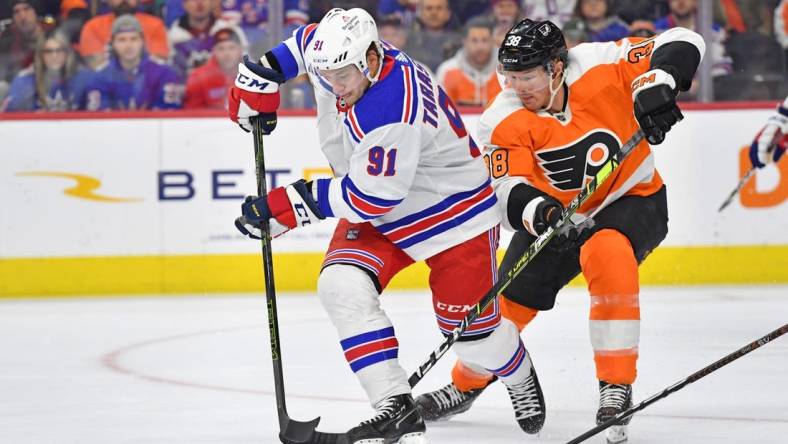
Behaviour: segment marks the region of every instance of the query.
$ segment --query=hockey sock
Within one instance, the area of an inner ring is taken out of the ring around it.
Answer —
[[[457,360],[451,373],[453,384],[461,391],[469,391],[486,387],[493,376],[492,374],[483,369],[479,368],[472,369],[471,367],[477,367],[470,364],[464,364],[459,360]]]
[[[380,306],[378,291],[370,277],[358,267],[342,264],[335,264],[324,268],[318,280],[318,295],[326,311],[337,330],[346,360],[365,390],[372,405],[392,396],[411,392],[406,373],[398,362],[398,344],[392,324]]]
[[[591,307],[589,320],[590,336],[595,358],[598,379],[615,384],[632,384],[636,377],[636,366],[640,329],[638,266],[632,247],[627,237],[614,229],[603,229],[593,235],[581,248],[580,263],[591,297]]]
[[[499,298],[501,313],[503,317],[512,321],[517,326],[518,331],[522,331],[528,323],[532,321],[538,313],[538,310],[527,307],[512,301],[502,296]]]
[[[500,324],[489,336],[475,341],[457,342],[454,346],[456,354],[465,362],[469,362],[483,367],[500,378],[506,384],[521,382],[530,375],[531,364],[515,324],[503,317]]]

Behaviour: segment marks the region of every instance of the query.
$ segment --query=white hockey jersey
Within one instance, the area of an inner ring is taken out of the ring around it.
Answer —
[[[321,146],[334,172],[334,179],[317,179],[313,186],[313,193],[322,212],[328,217],[345,218],[352,222],[370,222],[391,241],[416,260],[424,259],[472,238],[497,225],[501,219],[496,209],[496,198],[480,150],[467,132],[455,106],[426,68],[410,59],[396,48],[384,44],[385,56],[380,77],[347,112],[339,112],[329,86],[306,65],[303,55],[313,36],[316,24],[298,28],[292,37],[271,50],[288,80],[307,72],[317,92],[318,104],[318,124]]]

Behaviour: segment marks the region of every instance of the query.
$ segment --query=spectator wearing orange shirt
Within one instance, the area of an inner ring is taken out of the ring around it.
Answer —
[[[227,96],[229,87],[233,85],[237,71],[238,65],[241,61],[245,48],[245,41],[242,30],[235,26],[218,29],[212,34],[215,43],[212,48],[210,59],[203,65],[194,69],[189,76],[187,81],[184,105],[184,109],[227,109]]]
[[[774,27],[775,35],[778,41],[786,51],[786,58],[788,63],[788,0],[782,0],[775,10],[774,13]]]
[[[166,61],[169,55],[169,47],[167,37],[167,30],[163,22],[160,18],[146,13],[136,12],[139,0],[106,0],[112,12],[99,15],[89,20],[82,29],[80,37],[79,47],[81,55],[90,66],[95,68],[107,60],[108,55],[107,50],[111,36],[112,24],[117,16],[125,14],[133,14],[141,25],[144,36],[145,46],[150,54]]]
[[[449,97],[458,105],[471,106],[484,106],[498,94],[501,90],[496,73],[497,60],[493,55],[494,50],[493,39],[493,23],[486,18],[478,17],[469,20],[465,27],[465,34],[462,47],[454,57],[441,64],[437,72],[437,77]]]

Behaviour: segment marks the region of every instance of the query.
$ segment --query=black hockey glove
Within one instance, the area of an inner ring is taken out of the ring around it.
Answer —
[[[585,241],[589,239],[594,232],[595,223],[592,218],[585,218],[580,222],[574,222],[570,220],[561,227],[558,232],[546,247],[562,252],[582,246]],[[574,216],[577,218],[583,217],[581,216]]]
[[[666,134],[678,121],[682,120],[683,116],[676,102],[677,88],[676,81],[671,74],[661,69],[653,69],[636,78],[632,83],[632,96],[634,104],[634,114],[649,143],[653,145],[657,145],[663,142]]]
[[[528,231],[537,236],[542,234],[550,226],[555,227],[560,220],[564,209],[560,202],[549,196],[544,196],[536,199],[527,205],[523,213],[523,223]],[[594,222],[592,218],[585,218],[582,222],[576,223],[570,220],[565,223],[547,245],[548,248],[562,252],[580,246],[593,234]]]

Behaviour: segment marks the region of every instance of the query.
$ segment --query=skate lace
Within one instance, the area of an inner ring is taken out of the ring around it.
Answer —
[[[626,385],[612,384],[608,384],[601,389],[600,394],[600,408],[609,407],[619,409],[625,404],[628,397],[629,387]]]
[[[522,383],[507,386],[515,413],[516,420],[522,419],[537,415],[541,413],[541,409],[535,384],[532,375],[525,379]]]
[[[368,420],[363,421],[361,424],[373,424],[377,422],[391,418],[394,414],[400,410],[402,406],[396,397],[391,397],[384,400],[377,408],[375,416]]]
[[[464,393],[458,390],[454,384],[450,383],[444,387],[430,394],[431,398],[439,405],[441,409],[444,409],[455,406],[461,403],[466,397]]]

